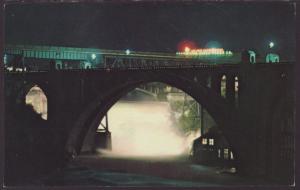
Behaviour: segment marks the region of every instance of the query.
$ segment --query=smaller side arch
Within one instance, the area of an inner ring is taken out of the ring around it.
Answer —
[[[40,115],[41,115],[42,119],[47,120],[48,116],[48,102],[47,97],[42,89],[37,85],[36,85],[32,87],[26,95],[25,98],[25,104],[27,105],[31,105],[36,113]]]

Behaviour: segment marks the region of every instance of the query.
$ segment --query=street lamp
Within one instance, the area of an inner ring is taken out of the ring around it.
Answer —
[[[127,56],[128,55],[130,54],[130,50],[128,49],[125,51]]]
[[[93,53],[91,56],[93,60],[96,59],[96,54]]]
[[[270,42],[269,45],[270,48],[273,48],[275,44],[273,43],[275,42]]]

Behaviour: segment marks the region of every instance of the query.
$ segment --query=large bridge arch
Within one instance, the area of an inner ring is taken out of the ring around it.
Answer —
[[[189,77],[179,76],[175,74],[165,74],[149,73],[146,75],[142,73],[142,74],[135,75],[128,79],[120,79],[120,81],[116,83],[112,89],[107,91],[105,94],[102,93],[87,106],[79,117],[70,133],[66,146],[68,152],[75,152],[79,153],[86,138],[91,138],[96,131],[101,120],[107,112],[121,97],[140,85],[153,82],[161,82],[180,89],[188,94],[198,102],[209,112],[226,136],[230,143],[230,133],[226,133],[226,129],[237,123],[233,121],[232,113],[234,112],[228,102],[212,89],[206,86],[206,81],[195,81],[193,77]]]

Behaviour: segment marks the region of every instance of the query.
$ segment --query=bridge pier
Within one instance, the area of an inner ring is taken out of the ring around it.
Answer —
[[[234,105],[235,101],[235,76],[234,74],[230,74],[226,76],[226,99],[229,101],[230,105]]]
[[[216,94],[220,95],[221,93],[221,77],[219,73],[216,74],[211,76],[211,88]]]
[[[291,72],[289,80],[282,78],[282,73],[288,72],[284,69],[271,72],[265,68],[260,69],[259,71],[252,67],[247,67],[241,73],[242,79],[239,91],[239,117],[240,123],[242,124],[240,134],[244,134],[244,139],[240,141],[241,149],[243,156],[243,169],[245,173],[249,175],[266,177],[270,179],[275,180],[281,183],[292,183],[292,175],[293,167],[289,163],[293,163],[292,158],[284,155],[292,155],[293,149],[293,123],[288,121],[293,121],[292,117],[293,107],[293,78]]]

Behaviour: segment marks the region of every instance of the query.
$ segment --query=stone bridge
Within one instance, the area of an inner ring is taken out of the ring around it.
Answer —
[[[47,122],[49,126],[47,133],[54,139],[47,145],[49,149],[53,150],[51,154],[56,154],[62,159],[65,153],[79,153],[83,146],[92,149],[94,136],[100,121],[111,107],[125,94],[142,84],[153,82],[161,82],[180,89],[190,95],[206,109],[214,119],[233,149],[237,163],[238,170],[243,173],[256,176],[261,175],[280,179],[289,175],[289,181],[293,172],[294,116],[294,83],[293,64],[266,64],[202,65],[178,68],[158,67],[143,69],[101,69],[79,70],[57,70],[41,72],[5,72],[5,82],[6,104],[17,109],[19,104],[25,104],[25,96],[33,86],[38,85],[44,92],[48,101],[48,117]],[[226,75],[226,94],[221,95],[221,81]],[[238,82],[238,90],[234,90],[236,82]]]

